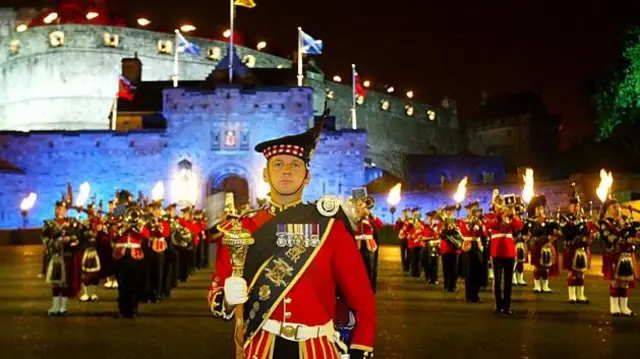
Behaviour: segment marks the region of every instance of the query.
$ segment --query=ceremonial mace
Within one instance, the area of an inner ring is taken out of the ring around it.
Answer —
[[[228,247],[231,255],[231,262],[233,271],[231,276],[242,278],[247,254],[248,250],[248,246],[254,244],[255,241],[248,230],[244,229],[238,219],[234,218],[231,221],[231,229],[226,229],[220,224],[215,227],[223,234],[222,241],[222,245]],[[234,311],[235,315],[235,331],[236,359],[244,359],[244,304],[235,305]]]

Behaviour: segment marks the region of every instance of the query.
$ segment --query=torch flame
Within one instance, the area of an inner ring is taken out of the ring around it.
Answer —
[[[522,198],[525,203],[529,203],[532,198],[534,195],[534,173],[533,169],[529,168],[527,168],[523,177],[524,182],[524,186],[522,194]]]
[[[155,185],[152,190],[152,200],[154,201],[158,201],[163,200],[164,196],[164,185],[162,181],[158,181]]]
[[[601,169],[600,174],[600,181],[599,185],[596,190],[596,193],[598,197],[603,203],[607,200],[613,183],[613,179],[612,172],[608,172],[604,169]]]
[[[84,205],[86,201],[89,197],[89,195],[91,188],[88,182],[85,182],[81,184],[79,194],[77,198],[76,199],[76,206],[80,207]]]
[[[261,200],[262,200],[267,198],[270,191],[270,187],[269,184],[262,179],[258,180],[258,185],[256,189],[256,197]]]
[[[461,203],[465,198],[466,194],[466,186],[468,181],[468,177],[464,177],[460,182],[454,195],[453,196],[454,199],[457,203]]]
[[[37,194],[32,192],[26,197],[21,201],[20,207],[21,211],[29,211],[34,205],[37,198]]]
[[[401,185],[403,185],[399,182],[390,189],[387,199],[388,204],[392,206],[395,206],[400,202],[401,198]]]

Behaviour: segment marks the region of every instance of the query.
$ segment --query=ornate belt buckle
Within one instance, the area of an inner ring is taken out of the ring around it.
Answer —
[[[288,338],[297,339],[298,332],[299,326],[285,325],[281,327],[281,335]]]

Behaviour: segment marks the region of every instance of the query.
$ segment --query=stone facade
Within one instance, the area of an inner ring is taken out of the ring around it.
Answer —
[[[71,130],[108,129],[108,119],[117,89],[121,59],[137,54],[143,64],[142,81],[167,81],[173,74],[173,35],[130,28],[65,24],[33,27],[22,33],[11,32],[8,36],[0,36],[0,130],[22,131],[35,130]],[[396,165],[387,154],[392,151],[416,154],[456,154],[465,146],[466,138],[458,127],[457,113],[454,107],[447,108],[422,104],[385,93],[369,91],[363,104],[358,106],[358,129],[366,130],[369,135],[369,156],[383,168],[391,168]],[[307,71],[305,82],[314,89],[314,114],[321,114],[328,92],[333,93],[328,103],[337,119],[337,129],[351,129],[350,110],[352,104],[351,85],[327,81],[323,73]],[[203,81],[228,50],[224,42],[195,38],[188,38],[201,47],[202,53],[198,56],[179,54],[179,79]],[[238,45],[235,49],[243,60],[254,59],[256,68],[291,68],[292,61]],[[50,36],[56,32],[63,34],[65,43],[57,48],[51,45]],[[170,51],[162,53],[158,50],[159,42],[171,42]],[[117,46],[106,45],[105,36],[117,36]],[[412,106],[414,114],[410,116],[404,111],[407,105]],[[388,100],[389,110],[383,110],[381,103]],[[427,115],[427,111],[433,111],[432,119]]]
[[[262,169],[265,164],[264,157],[253,150],[254,145],[266,139],[303,132],[310,126],[313,118],[313,90],[309,88],[254,89],[249,91],[235,86],[222,86],[213,91],[196,91],[177,88],[165,90],[163,96],[163,113],[167,120],[167,129],[163,131],[139,131],[122,133],[103,131],[0,133],[0,157],[25,171],[24,175],[1,174],[0,203],[6,203],[0,209],[0,228],[14,228],[20,226],[22,221],[19,211],[20,200],[32,192],[38,193],[38,199],[28,218],[31,224],[39,223],[52,215],[53,205],[70,182],[77,193],[80,184],[86,181],[92,186],[91,195],[105,202],[111,199],[117,189],[127,189],[136,194],[140,191],[148,195],[156,182],[163,181],[166,202],[193,201],[199,206],[203,206],[206,196],[217,189],[225,178],[235,175],[244,178],[248,183],[249,197],[254,203],[262,177]],[[347,130],[323,133],[311,164],[312,180],[305,194],[305,200],[314,200],[324,193],[348,195],[352,188],[364,184],[364,160],[367,139],[364,131]],[[187,177],[182,170],[186,166],[190,173]],[[185,184],[194,190],[185,193]],[[204,107],[217,109],[205,112]]]

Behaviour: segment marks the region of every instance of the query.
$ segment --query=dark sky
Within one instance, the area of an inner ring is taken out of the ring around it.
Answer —
[[[640,1],[632,0],[388,0],[357,1],[353,0],[255,0],[258,5],[255,9],[238,8],[237,30],[243,33],[249,46],[263,39],[283,55],[296,49],[296,26],[302,26],[306,32],[325,41],[324,55],[318,58],[319,65],[330,75],[337,74],[348,76],[351,63],[357,63],[361,77],[393,85],[398,90],[412,89],[420,100],[437,103],[447,94],[453,94],[458,101],[462,116],[467,118],[473,115],[482,90],[495,95],[537,88],[550,111],[563,117],[563,142],[589,132],[581,89],[584,79],[602,70],[618,56],[618,39],[628,22],[640,19]],[[228,0],[194,0],[167,1],[151,0],[114,0],[121,14],[133,21],[136,17],[146,16],[159,28],[172,29],[184,22],[193,23],[202,34],[218,34],[228,27]],[[54,3],[46,0],[9,0],[14,4],[41,6]]]

